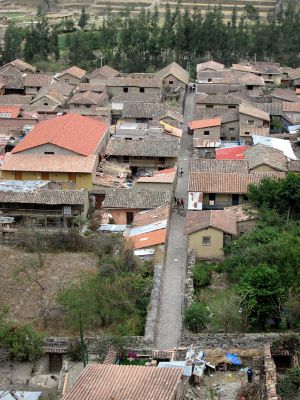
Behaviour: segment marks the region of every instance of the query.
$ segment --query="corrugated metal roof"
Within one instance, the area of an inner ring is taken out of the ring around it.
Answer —
[[[23,192],[32,192],[39,188],[42,188],[46,186],[50,183],[50,181],[32,180],[23,181],[19,180],[0,180],[0,191],[4,191]]]
[[[128,238],[132,243],[135,250],[136,249],[145,248],[165,243],[167,230],[165,229],[159,229],[161,230],[156,230],[151,232],[143,233],[138,235],[132,236]]]
[[[180,382],[182,374],[182,368],[177,368],[171,369],[137,366],[104,365],[100,364],[91,364],[86,367],[70,390],[62,398],[62,400],[140,400],[173,400],[175,396],[178,383]]]
[[[133,236],[145,233],[151,232],[157,230],[163,229],[167,227],[167,219],[154,223],[143,226],[135,228],[132,228],[130,231],[129,236]]]
[[[98,230],[98,231],[105,232],[124,232],[126,228],[126,225],[107,224],[102,224]]]
[[[33,392],[19,391],[15,391],[13,392],[15,396],[11,395],[9,391],[0,391],[0,396],[2,400],[14,400],[17,398],[19,398],[21,400],[38,400],[40,397],[42,393],[43,392]]]

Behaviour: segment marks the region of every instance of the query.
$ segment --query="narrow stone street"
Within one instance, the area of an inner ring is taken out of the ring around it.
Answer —
[[[188,94],[186,98],[184,118],[185,124],[180,149],[178,170],[183,169],[183,177],[178,176],[175,194],[177,198],[183,198],[185,203],[185,209],[181,210],[173,209],[171,214],[168,241],[167,253],[163,276],[163,282],[160,297],[160,304],[155,344],[158,349],[168,349],[176,347],[179,342],[182,329],[182,316],[184,297],[184,288],[186,269],[187,247],[187,239],[183,232],[185,223],[185,218],[188,196],[187,198],[188,178],[189,162],[192,149],[192,136],[187,135],[187,127],[186,122],[193,118],[194,102],[194,98],[193,94]]]

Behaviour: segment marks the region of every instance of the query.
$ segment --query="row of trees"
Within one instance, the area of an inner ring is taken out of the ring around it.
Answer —
[[[256,228],[232,242],[226,247],[225,252],[226,257],[217,265],[205,264],[196,265],[193,272],[196,289],[201,294],[201,288],[210,283],[209,274],[209,269],[214,269],[220,272],[226,272],[233,289],[225,292],[220,302],[211,300],[208,311],[205,304],[206,299],[198,295],[199,302],[194,303],[186,314],[186,321],[190,328],[194,330],[202,329],[207,326],[217,330],[232,331],[237,329],[250,330],[262,330],[270,323],[275,324],[276,328],[294,328],[300,326],[300,225],[299,221],[300,211],[300,175],[289,173],[285,179],[264,179],[259,186],[250,186],[249,191],[250,204],[258,210],[258,222]]]
[[[152,71],[175,60],[185,67],[191,66],[191,71],[195,70],[196,63],[210,58],[229,64],[245,58],[255,58],[259,60],[274,60],[290,66],[300,65],[300,13],[291,1],[286,9],[273,14],[266,20],[261,20],[258,11],[252,6],[245,6],[243,15],[239,17],[234,8],[230,21],[224,20],[221,8],[215,8],[203,16],[197,7],[192,13],[179,4],[173,12],[167,2],[163,21],[161,21],[158,8],[143,10],[137,15],[132,15],[130,9],[116,16],[108,7],[101,27],[97,29],[93,25],[89,31],[85,31],[89,17],[83,9],[78,24],[82,29],[63,36],[61,42],[63,61],[89,69],[100,65],[102,60],[123,71]],[[6,34],[3,55],[3,63],[15,58],[24,56],[27,61],[37,61],[49,58],[59,60],[58,34],[66,30],[66,27],[58,26],[50,29],[44,16],[40,12],[37,25],[26,30],[10,25]],[[75,30],[74,24],[70,23],[70,30]]]

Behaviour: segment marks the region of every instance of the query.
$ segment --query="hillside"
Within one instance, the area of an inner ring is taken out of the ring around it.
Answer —
[[[80,9],[84,6],[92,13],[96,15],[103,15],[108,5],[109,4],[113,12],[120,12],[130,5],[134,12],[139,12],[143,8],[154,7],[155,3],[158,6],[160,14],[163,15],[167,1],[167,0],[87,0],[15,0],[13,3],[8,0],[0,0],[0,10],[12,10],[20,7],[25,8],[35,8],[38,4],[46,6],[50,4],[58,11],[60,10],[69,11],[76,11]],[[197,8],[204,13],[208,10],[220,4],[225,17],[226,18],[230,18],[233,8],[236,7],[238,15],[244,14],[244,7],[248,5],[256,7],[261,17],[266,18],[269,13],[274,11],[277,5],[280,0],[202,0],[181,0],[181,6],[183,9],[187,8],[192,11],[193,9]],[[174,10],[177,4],[177,0],[169,0],[170,7]]]

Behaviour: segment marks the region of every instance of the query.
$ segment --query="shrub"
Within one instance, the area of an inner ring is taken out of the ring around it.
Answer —
[[[209,285],[210,283],[211,277],[209,273],[206,265],[202,263],[197,263],[193,268],[192,272],[193,274],[193,278],[195,287],[198,288],[204,287]]]
[[[196,333],[201,331],[206,328],[207,325],[209,321],[209,314],[207,306],[203,303],[198,302],[194,302],[185,312],[184,319],[187,326],[190,330]]]

